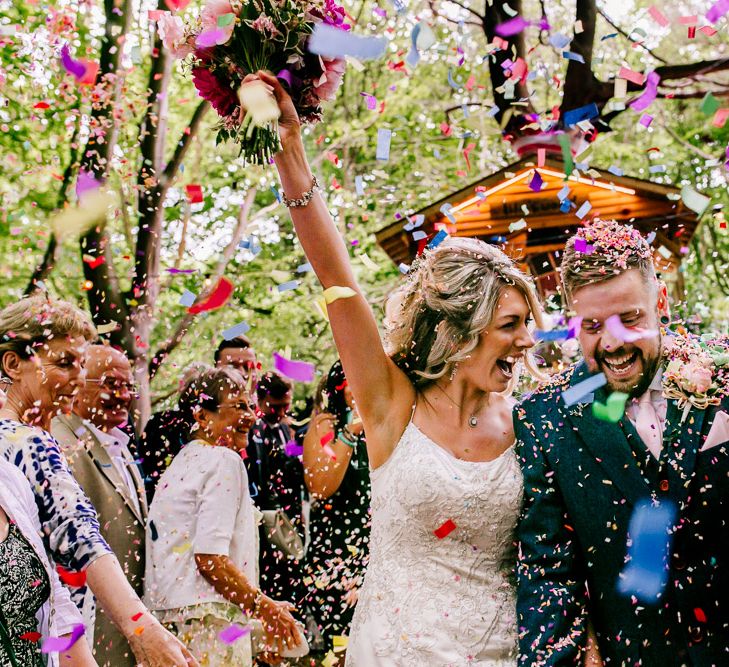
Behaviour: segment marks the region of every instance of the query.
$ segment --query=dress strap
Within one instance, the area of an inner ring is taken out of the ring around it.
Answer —
[[[417,395],[415,401],[412,406],[410,418],[408,424],[408,426],[412,423],[417,404]]]

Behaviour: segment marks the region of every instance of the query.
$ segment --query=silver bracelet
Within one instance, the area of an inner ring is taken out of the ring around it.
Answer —
[[[300,198],[294,199],[289,199],[283,192],[282,196],[282,200],[285,206],[289,208],[295,208],[307,206],[314,194],[320,187],[316,176],[313,176],[312,186],[308,191],[304,192]]]

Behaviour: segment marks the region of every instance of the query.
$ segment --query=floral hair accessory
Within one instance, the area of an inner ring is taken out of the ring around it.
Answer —
[[[321,103],[333,99],[341,83],[346,63],[342,58],[325,58],[308,52],[307,44],[316,24],[325,24],[344,31],[349,30],[344,9],[332,0],[206,0],[200,15],[185,22],[178,16],[163,11],[158,20],[158,29],[164,45],[176,58],[184,58],[191,70],[193,82],[201,98],[208,100],[220,118],[217,143],[230,139],[241,145],[241,154],[248,163],[266,165],[280,148],[276,123],[260,94],[253,99],[260,108],[244,108],[240,98],[250,99],[251,89],[241,92],[244,77],[260,70],[272,72],[286,85],[301,121],[307,123],[319,122],[322,117]]]
[[[679,408],[684,410],[684,420],[691,406],[704,410],[710,405],[718,405],[729,393],[729,336],[725,335],[706,334],[700,337],[689,335],[685,336],[672,336],[664,338],[664,353],[667,363],[662,380],[664,397],[677,400]]]
[[[652,257],[653,252],[648,243],[641,233],[631,225],[620,223],[614,220],[596,219],[587,225],[577,230],[574,243],[575,250],[587,255],[596,254],[609,257],[619,269],[624,270],[631,264],[629,260],[633,258],[645,260]]]

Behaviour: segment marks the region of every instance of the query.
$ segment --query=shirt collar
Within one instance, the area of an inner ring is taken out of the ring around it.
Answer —
[[[100,429],[88,420],[84,420],[85,425],[99,441],[104,447],[128,445],[130,437],[120,429],[115,427],[106,432]]]
[[[651,382],[648,388],[648,390],[658,391],[662,392],[663,388],[662,380],[663,376],[664,368],[659,368]]]

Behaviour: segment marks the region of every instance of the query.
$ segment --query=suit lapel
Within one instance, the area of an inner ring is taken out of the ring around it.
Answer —
[[[110,457],[107,450],[100,442],[93,432],[79,419],[83,433],[83,438],[87,445],[86,450],[87,454],[91,457],[97,467],[113,486],[120,495],[131,512],[141,522],[145,521],[143,517],[137,509],[131,496],[131,492],[126,481],[122,477]],[[135,485],[139,488],[134,477],[135,481]]]
[[[684,411],[678,407],[677,401],[668,398],[666,421],[664,428],[663,447],[663,456],[666,466],[666,475],[668,483],[668,495],[675,499],[680,507],[685,503],[687,497],[689,484],[692,478],[696,462],[697,452],[701,445],[701,435],[707,411],[691,407],[683,420]]]
[[[630,429],[626,429],[627,418],[621,423],[613,423],[597,419],[592,413],[591,403],[595,400],[605,402],[608,394],[602,386],[595,393],[594,397],[576,405],[564,408],[567,412],[568,418],[577,429],[577,434],[605,472],[607,481],[615,485],[629,502],[633,504],[650,494],[650,487],[640,471],[628,441],[628,437],[639,437],[630,424]],[[574,373],[570,385],[575,385],[589,377],[589,373],[583,361]]]

